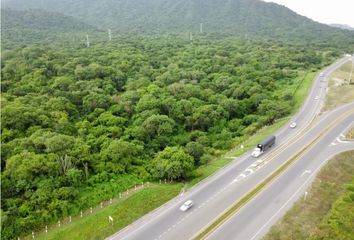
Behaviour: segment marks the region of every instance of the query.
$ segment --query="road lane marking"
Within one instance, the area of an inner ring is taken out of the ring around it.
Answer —
[[[309,174],[313,171],[311,170],[305,170],[301,175],[300,177],[302,177],[306,174]]]

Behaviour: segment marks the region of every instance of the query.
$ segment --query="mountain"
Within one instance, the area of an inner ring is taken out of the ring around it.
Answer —
[[[330,26],[343,29],[348,30],[354,31],[354,28],[348,25],[344,24],[330,24]]]
[[[96,28],[88,24],[82,22],[70,16],[68,16],[55,12],[48,12],[44,10],[25,10],[21,11],[9,9],[2,9],[1,13],[2,31],[2,36],[4,41],[12,41],[31,42],[46,39],[48,40],[61,39],[61,40],[81,36],[81,38],[85,37],[86,33],[97,31]]]
[[[257,0],[60,0],[4,0],[4,6],[18,10],[39,9],[57,12],[74,17],[84,22],[102,29],[110,28],[119,33],[140,33],[192,32],[197,33],[202,22],[204,34],[215,33],[220,34],[268,38],[287,39],[300,39],[304,40],[319,39],[353,38],[352,33],[315,22],[305,17],[299,15],[287,8],[274,3],[270,3]]]

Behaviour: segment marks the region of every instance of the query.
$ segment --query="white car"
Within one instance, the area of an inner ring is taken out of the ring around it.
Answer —
[[[317,96],[313,99],[318,100],[319,98],[319,96]]]
[[[294,128],[298,125],[296,124],[298,123],[294,122],[290,124],[290,128]]]
[[[320,74],[320,77],[323,77],[324,75],[324,73],[322,71]]]
[[[185,212],[186,211],[193,206],[193,201],[191,200],[187,200],[180,208],[181,211]]]

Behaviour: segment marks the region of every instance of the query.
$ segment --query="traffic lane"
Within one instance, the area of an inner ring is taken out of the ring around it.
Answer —
[[[263,191],[244,207],[208,238],[209,239],[257,239],[264,235],[275,221],[280,217],[303,192],[317,172],[322,164],[327,161],[328,157],[342,151],[350,149],[354,149],[354,143],[343,143],[339,145],[329,147],[330,143],[354,120],[354,113],[344,121],[316,144],[307,154],[298,160],[279,177],[266,189]]]

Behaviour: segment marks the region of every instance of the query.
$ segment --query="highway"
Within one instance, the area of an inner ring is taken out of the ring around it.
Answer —
[[[305,102],[298,114],[294,116],[290,122],[297,121],[298,127],[292,130],[287,125],[275,133],[277,137],[277,145],[263,156],[257,159],[251,157],[249,152],[236,159],[230,164],[191,189],[182,196],[177,197],[109,238],[110,239],[188,239],[192,238],[233,204],[262,181],[296,153],[302,150],[304,146],[315,141],[325,139],[332,141],[336,138],[332,128],[336,128],[335,123],[345,121],[348,117],[353,120],[352,112],[354,104],[349,104],[330,112],[318,116],[326,91],[327,86],[326,77],[334,70],[349,60],[348,56],[328,67],[324,71],[324,77],[317,76]],[[179,212],[179,207],[188,199],[192,199],[196,203],[188,212]],[[243,210],[255,201],[251,200],[236,216],[242,212],[259,217],[256,213]],[[208,236],[212,239],[229,239],[224,237],[218,238],[219,230]],[[261,236],[269,227],[263,227],[261,220],[262,229],[256,237]],[[252,219],[245,218],[244,224],[253,223]],[[320,135],[324,129],[328,131],[324,136]],[[229,236],[234,236],[234,232],[228,231]],[[248,239],[246,238],[231,237],[230,239]],[[328,145],[318,145],[323,149]],[[233,221],[233,217],[226,224]],[[290,169],[297,165],[293,164]],[[315,164],[319,161],[313,160]],[[315,101],[317,95],[319,99]]]
[[[233,216],[214,232],[205,239],[241,239],[250,240],[261,239],[275,222],[281,218],[297,199],[303,195],[309,185],[323,165],[331,158],[338,153],[354,149],[354,142],[336,142],[337,137],[350,125],[354,122],[354,110],[353,113],[340,122],[313,147],[282,174],[268,187],[249,202],[243,207]]]

